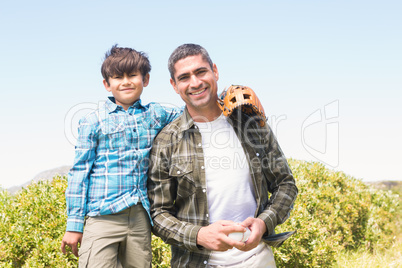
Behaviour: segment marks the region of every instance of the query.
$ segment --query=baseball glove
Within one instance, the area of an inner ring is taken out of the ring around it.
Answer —
[[[223,91],[219,96],[218,102],[220,107],[222,111],[225,116],[230,116],[235,109],[241,108],[242,112],[243,112],[251,116],[256,116],[260,126],[264,126],[267,119],[263,108],[259,100],[254,91],[250,88],[245,86],[237,85],[233,85]]]

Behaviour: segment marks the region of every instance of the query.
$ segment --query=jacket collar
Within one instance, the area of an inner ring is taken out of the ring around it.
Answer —
[[[181,118],[180,122],[178,126],[178,132],[182,133],[190,129],[195,127],[194,121],[193,120],[191,116],[188,111],[187,107],[185,107],[181,116]]]

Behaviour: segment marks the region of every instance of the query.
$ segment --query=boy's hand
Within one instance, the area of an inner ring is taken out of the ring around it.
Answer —
[[[197,235],[197,244],[205,248],[210,250],[221,251],[225,251],[234,247],[238,248],[242,248],[245,244],[242,242],[237,241],[228,237],[228,234],[234,232],[243,232],[246,230],[243,226],[231,221],[220,220],[208,226],[202,227],[199,231]]]
[[[78,243],[80,243],[81,244],[83,233],[79,232],[71,232],[67,231],[63,237],[61,245],[61,249],[64,255],[65,253],[66,255],[66,250],[65,248],[67,244],[71,249],[73,253],[77,258],[78,256]]]

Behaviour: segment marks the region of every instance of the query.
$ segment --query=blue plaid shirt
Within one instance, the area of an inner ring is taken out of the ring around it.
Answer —
[[[110,98],[95,111],[90,113],[79,121],[79,134],[76,146],[74,164],[68,175],[68,186],[66,191],[67,213],[67,231],[83,232],[85,216],[96,216],[116,213],[140,202],[149,214],[150,205],[147,195],[147,177],[149,154],[154,138],[162,128],[180,115],[181,110],[164,107],[157,103],[153,103],[143,106],[140,100],[135,103],[126,111],[120,106],[114,103],[114,99]]]

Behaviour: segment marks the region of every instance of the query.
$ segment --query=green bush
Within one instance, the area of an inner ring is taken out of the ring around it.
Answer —
[[[277,267],[329,267],[334,264],[336,254],[343,250],[357,249],[363,246],[368,250],[372,250],[376,246],[386,247],[391,243],[393,236],[395,223],[393,222],[398,204],[398,197],[390,192],[383,191],[372,188],[358,180],[339,172],[330,171],[321,164],[294,160],[290,159],[289,163],[291,167],[299,189],[299,194],[290,218],[282,225],[277,227],[277,232],[297,229],[297,233],[288,240],[280,248],[274,249]]]
[[[320,164],[293,160],[288,160],[292,169],[299,189],[299,194],[290,218],[282,225],[277,227],[276,232],[293,230],[297,229],[297,233],[285,242],[283,246],[274,249],[275,256],[278,267],[329,267],[334,264],[336,254],[343,250],[365,247],[368,251],[380,247],[387,247],[390,243],[395,232],[395,225],[392,221],[398,208],[398,197],[388,191],[377,190],[343,173],[330,171]],[[0,267],[77,267],[77,259],[71,252],[64,256],[60,250],[61,240],[64,234],[66,217],[65,198],[64,194],[67,183],[66,177],[57,176],[51,181],[46,181],[32,184],[13,196],[4,191],[0,191]],[[170,247],[160,239],[153,236],[152,242],[153,254],[153,267],[164,268],[170,267]]]
[[[6,191],[1,193],[0,206],[1,215],[0,234],[1,239],[0,244],[0,262],[3,267],[76,267],[77,260],[74,255],[70,254],[65,257],[60,250],[60,245],[65,229],[66,213],[64,192],[66,187],[66,178],[56,177],[50,182],[40,182],[29,186],[23,189],[14,196],[9,196]]]
[[[152,242],[151,244],[153,253],[152,266],[152,267],[163,268],[169,268],[170,266],[171,252],[170,247],[169,245],[164,243],[160,238],[153,235],[152,236]]]
[[[52,181],[43,181],[33,184],[22,190],[13,197],[6,191],[1,191],[0,194],[0,267],[77,267],[77,259],[67,247],[68,253],[67,255],[62,254],[60,247],[61,241],[65,231],[66,217],[65,192],[67,185],[67,177],[56,176]],[[153,236],[152,242],[153,254],[153,267],[162,268],[170,267],[170,247],[164,243],[160,238]]]

